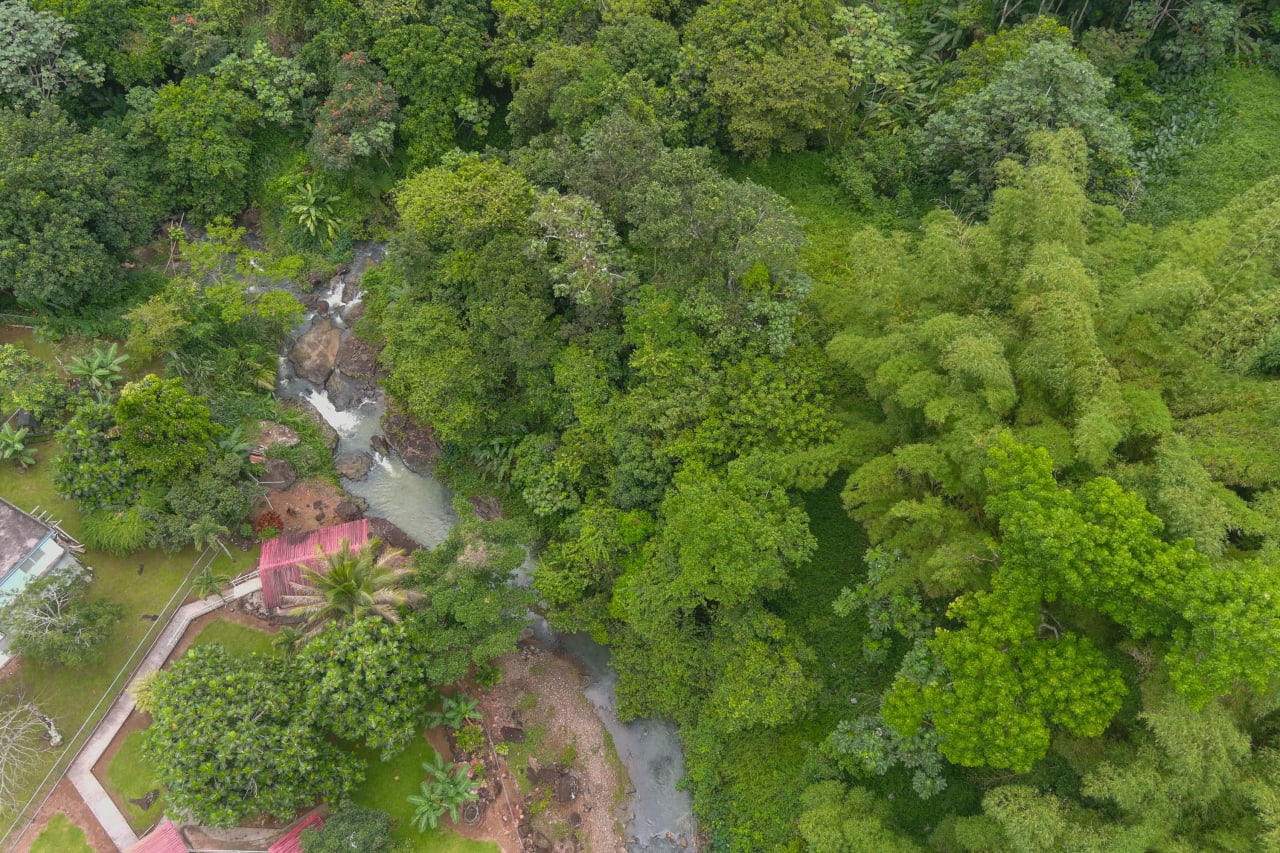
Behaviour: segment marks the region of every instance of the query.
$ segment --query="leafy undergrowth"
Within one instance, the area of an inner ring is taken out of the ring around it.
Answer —
[[[145,810],[130,800],[143,799],[148,793],[158,787],[154,779],[154,772],[145,760],[142,750],[146,731],[134,731],[126,737],[110,764],[108,772],[108,782],[119,798],[131,827],[140,833],[152,826],[164,812],[165,805],[163,797],[159,797]]]
[[[133,659],[140,641],[175,608],[181,605],[183,596],[172,595],[186,577],[197,555],[191,547],[175,554],[147,549],[124,557],[89,550],[81,560],[95,571],[92,593],[112,599],[125,607],[124,617],[100,649],[99,659],[80,669],[25,661],[17,674],[0,682],[0,701],[19,696],[33,702],[54,719],[69,748],[77,745],[72,739],[91,714],[95,719],[106,711],[115,695],[105,696],[117,674]],[[52,486],[50,461],[58,450],[54,441],[38,445],[38,463],[24,474],[9,464],[0,465],[0,495],[26,511],[38,506],[52,511],[54,519],[61,519],[64,527],[73,537],[81,532],[82,517],[74,505],[58,497]],[[24,803],[63,751],[45,749],[30,770],[17,799]],[[222,556],[213,564],[218,573],[234,576],[257,564],[257,548],[247,552],[231,549],[232,559]],[[6,829],[15,816],[11,811],[0,815],[0,831]],[[156,622],[143,617],[153,615],[161,617]]]
[[[84,831],[69,820],[64,813],[56,813],[50,820],[30,848],[30,853],[94,853],[93,849],[88,843]]]
[[[810,783],[805,766],[808,756],[842,719],[852,717],[858,706],[875,701],[895,674],[896,659],[873,668],[863,659],[858,622],[837,616],[831,605],[843,587],[852,585],[864,569],[861,557],[867,546],[865,534],[845,513],[839,497],[843,479],[838,474],[825,489],[802,496],[818,546],[812,561],[793,572],[794,582],[786,594],[773,603],[772,609],[798,629],[817,656],[822,689],[806,715],[786,728],[750,730],[725,745],[715,764],[719,787],[698,792],[697,807],[713,838],[724,850],[802,850],[794,829],[800,794]],[[961,773],[949,773],[947,790],[931,800],[921,801],[912,790],[908,773],[895,772],[861,782],[890,803],[897,827],[922,839],[936,827],[941,815],[974,813],[979,807],[980,791]]]
[[[1280,74],[1262,68],[1241,68],[1222,73],[1220,77],[1203,82],[1216,94],[1217,121],[1204,142],[1193,148],[1175,162],[1169,175],[1162,176],[1150,186],[1139,210],[1139,218],[1154,225],[1163,225],[1178,220],[1193,220],[1212,213],[1255,183],[1280,172]]]
[[[381,810],[390,814],[394,820],[393,837],[408,843],[411,850],[427,853],[498,853],[499,845],[464,838],[448,828],[449,819],[446,814],[440,827],[419,833],[412,823],[413,807],[407,800],[409,795],[419,793],[419,783],[426,777],[421,764],[434,761],[437,753],[424,738],[418,738],[403,752],[389,761],[379,761],[377,750],[365,749],[357,750],[367,761],[367,773],[365,782],[351,794],[353,801],[362,806]]]

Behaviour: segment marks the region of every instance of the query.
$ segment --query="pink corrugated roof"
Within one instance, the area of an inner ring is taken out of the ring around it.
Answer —
[[[270,847],[267,853],[303,853],[299,837],[303,831],[313,826],[319,831],[323,826],[323,820],[318,813],[313,812]]]
[[[189,849],[173,823],[166,820],[157,826],[153,831],[130,848],[126,853],[188,853]]]
[[[300,563],[316,569],[320,566],[318,550],[327,555],[340,551],[342,540],[347,540],[353,551],[363,547],[368,541],[368,522],[364,519],[323,528],[312,532],[280,536],[263,543],[259,564],[259,572],[262,583],[264,603],[268,608],[278,607],[282,596],[292,593],[294,583],[301,581]]]

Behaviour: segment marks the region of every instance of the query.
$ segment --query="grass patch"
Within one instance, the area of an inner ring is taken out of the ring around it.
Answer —
[[[31,846],[31,853],[93,853],[93,848],[89,846],[89,840],[84,837],[84,830],[77,826],[61,811],[52,817]]]
[[[182,595],[170,604],[171,596],[183,582],[197,555],[192,547],[173,554],[158,550],[145,550],[123,557],[90,550],[81,561],[94,570],[93,594],[104,596],[123,605],[126,615],[99,649],[98,660],[80,669],[25,662],[17,675],[0,683],[0,702],[20,695],[54,718],[67,742],[63,750],[42,752],[39,761],[30,768],[25,788],[17,793],[21,801],[32,795],[43,777],[63,754],[71,755],[80,744],[74,735],[92,715],[95,720],[107,711],[115,692],[99,705],[121,669],[135,662],[146,649],[137,649],[143,638],[154,637],[172,610],[182,604]],[[0,495],[27,511],[37,506],[50,510],[72,536],[81,534],[82,516],[73,504],[58,497],[52,486],[50,461],[59,450],[56,441],[38,445],[38,465],[24,474],[11,465],[0,465]],[[214,564],[215,571],[234,576],[256,565],[257,548],[245,553],[232,548],[232,560],[222,555]],[[0,816],[0,829],[6,829],[17,815],[9,811]],[[146,615],[158,615],[156,622],[141,618]]]
[[[154,781],[155,773],[143,757],[142,752],[146,731],[136,731],[128,734],[110,763],[108,771],[108,782],[119,798],[131,827],[139,834],[152,826],[164,812],[165,804],[161,796],[149,808],[144,810],[129,800],[140,799],[160,786]]]
[[[360,805],[385,811],[394,819],[393,837],[409,844],[411,850],[423,853],[499,853],[498,844],[466,839],[449,829],[449,817],[445,816],[439,828],[419,833],[412,823],[413,808],[407,800],[408,795],[419,793],[419,784],[426,776],[420,764],[434,760],[436,752],[424,738],[417,738],[410,747],[390,761],[379,761],[377,750],[363,749],[355,751],[367,760],[367,777],[364,783],[352,793],[352,800]]]
[[[521,794],[527,796],[533,790],[526,773],[530,758],[534,757],[549,764],[554,762],[543,754],[546,747],[547,727],[545,723],[538,723],[525,728],[525,740],[520,743],[507,741],[508,751],[506,759],[508,765],[512,768],[519,785]]]
[[[270,655],[277,654],[273,646],[274,635],[270,632],[223,619],[218,619],[205,626],[192,642],[191,649],[211,644],[219,644],[231,655],[247,655],[251,654]]]
[[[1168,174],[1159,176],[1141,203],[1139,218],[1154,225],[1161,225],[1178,220],[1194,220],[1212,213],[1257,182],[1280,173],[1280,75],[1264,68],[1238,68],[1206,78],[1203,85],[1218,92],[1216,125],[1205,140],[1176,161]]]

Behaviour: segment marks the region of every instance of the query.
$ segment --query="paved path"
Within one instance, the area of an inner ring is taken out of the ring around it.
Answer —
[[[128,683],[72,764],[67,774],[76,789],[118,849],[124,851],[138,842],[138,837],[92,771],[136,705],[130,688],[141,678],[160,669],[193,620],[220,608],[228,601],[237,599],[262,589],[260,580],[256,577],[234,587],[225,599],[215,596],[186,605],[177,611],[135,672],[133,679]]]

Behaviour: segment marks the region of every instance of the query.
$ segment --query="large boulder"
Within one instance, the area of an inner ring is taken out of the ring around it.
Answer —
[[[361,451],[340,456],[335,461],[335,468],[341,476],[351,480],[362,480],[367,476],[373,461],[369,453]]]
[[[377,395],[377,385],[372,381],[353,379],[340,369],[335,369],[330,375],[325,387],[328,393],[329,399],[337,410],[342,411],[358,407],[364,401],[374,399]]]
[[[407,554],[423,549],[423,546],[394,524],[386,519],[378,517],[369,517],[368,522],[369,537],[379,538],[386,547],[402,550]]]
[[[422,424],[398,410],[389,410],[384,416],[382,424],[386,442],[400,457],[408,469],[421,475],[429,474],[438,460],[443,454],[442,446],[428,425]]]
[[[298,376],[322,387],[334,369],[342,339],[342,330],[328,318],[317,317],[309,329],[300,336],[290,351],[290,359]]]
[[[297,479],[296,471],[291,463],[284,459],[276,458],[270,458],[265,461],[265,473],[260,482],[263,486],[272,491],[284,491],[290,488]]]
[[[364,341],[354,335],[349,335],[341,344],[337,355],[336,366],[344,372],[350,378],[360,380],[376,380],[378,376],[377,358],[380,348],[376,349]]]

